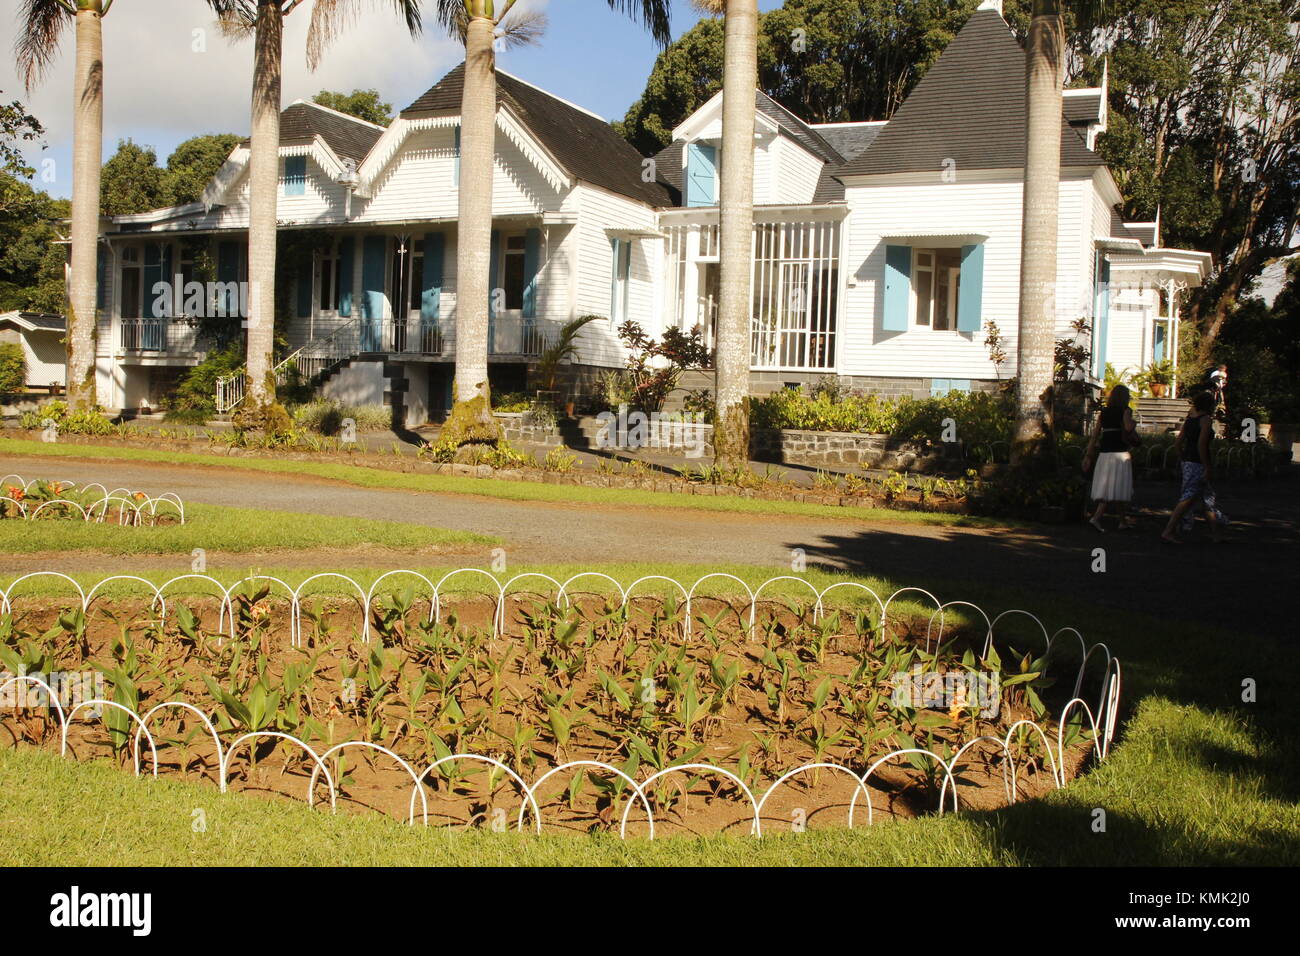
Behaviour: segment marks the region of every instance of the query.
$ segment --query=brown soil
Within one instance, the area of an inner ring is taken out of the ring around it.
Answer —
[[[422,600],[402,615],[390,607],[375,608],[371,643],[363,643],[358,603],[332,598],[304,599],[302,649],[290,646],[288,602],[270,595],[248,595],[235,609],[240,637],[218,639],[216,600],[186,598],[199,627],[182,633],[175,598],[163,629],[144,602],[95,602],[83,632],[56,601],[23,601],[3,643],[19,653],[45,651],[42,670],[89,671],[91,661],[113,667],[133,647],[139,714],[166,700],[184,700],[215,716],[225,714],[203,677],[247,704],[259,671],[281,692],[279,729],[307,739],[319,753],[344,740],[372,740],[397,752],[420,772],[443,752],[470,752],[492,757],[515,768],[529,785],[566,760],[596,760],[623,768],[638,737],[667,761],[713,764],[741,774],[742,760],[750,763],[750,786],[758,800],[783,772],[815,760],[842,765],[860,775],[874,760],[899,747],[954,748],[985,733],[1001,738],[1014,720],[1032,715],[1012,688],[1003,691],[1002,711],[992,720],[931,710],[908,715],[888,706],[891,669],[904,669],[925,643],[925,619],[880,633],[845,613],[824,629],[793,608],[761,605],[754,635],[745,634],[748,610],[717,600],[697,600],[692,637],[683,641],[681,621],[652,598],[636,601],[626,623],[600,597],[584,596],[571,617],[529,596],[511,595],[503,636],[492,637],[492,601],[467,597],[443,608],[443,626],[427,626],[430,606]],[[659,779],[650,791],[658,834],[748,831],[753,811],[736,784],[720,774],[682,772]],[[522,798],[508,778],[466,761],[452,780],[432,773],[425,789],[431,826],[515,826]],[[809,828],[845,825],[857,785],[847,773],[806,770],[775,792],[762,809],[764,830],[789,828],[802,812]],[[412,791],[411,776],[382,754],[351,748],[343,765],[332,759],[342,811],[382,812],[405,820]],[[253,753],[244,744],[231,765],[230,789],[301,802],[314,764],[293,744],[262,738]],[[581,790],[569,797],[570,771],[551,777],[538,797],[547,830],[617,829],[628,793],[612,801],[596,782],[612,778],[585,767]],[[174,708],[154,716],[149,728],[157,743],[160,774],[217,781],[216,751],[198,719]],[[941,775],[931,778],[900,756],[871,777],[871,807],[875,820],[935,812]],[[964,754],[958,792],[961,808],[993,808],[1006,804],[1001,748],[983,741]],[[114,751],[107,723],[80,712],[70,731],[70,748],[77,759],[111,759],[130,769],[129,747]],[[1018,799],[1032,798],[1054,787],[1037,735],[1014,759]],[[58,722],[37,712],[12,712],[0,725],[12,742],[58,747]],[[956,668],[973,638],[953,634],[935,669]],[[1067,779],[1085,766],[1092,745],[1082,737],[1067,749]],[[284,687],[287,669],[306,666],[311,675],[296,694]],[[654,675],[655,704],[640,705],[637,675]],[[638,804],[629,815],[628,835],[646,834],[645,813]],[[691,694],[691,680],[702,712],[686,726],[682,711]],[[559,741],[551,706],[573,725],[567,743]],[[786,661],[787,692],[772,694],[779,672],[772,654]],[[224,748],[244,732],[224,719],[219,725]],[[528,746],[516,750],[510,739],[520,726],[533,732]],[[729,691],[716,675],[737,664],[740,676]],[[642,781],[652,773],[652,761],[642,758],[630,775]],[[387,659],[370,682],[367,665],[381,648]],[[813,745],[817,732],[836,739],[819,757]],[[426,692],[411,706],[412,685],[424,674]],[[815,691],[829,677],[829,690],[819,710]],[[631,697],[620,703],[601,673]],[[859,800],[854,825],[866,823],[866,809]],[[323,781],[316,786],[317,803],[329,801]],[[1057,731],[1049,719],[1039,720],[1053,742]],[[142,745],[143,768],[151,768],[147,743]],[[1064,702],[1043,692],[1049,708]]]

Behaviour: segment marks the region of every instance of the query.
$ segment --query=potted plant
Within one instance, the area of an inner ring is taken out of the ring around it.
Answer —
[[[560,330],[555,340],[539,356],[536,367],[537,380],[540,387],[537,393],[538,400],[548,402],[553,406],[557,404],[558,395],[557,384],[560,366],[563,362],[572,358],[576,351],[576,337],[583,327],[601,317],[594,315],[584,315],[567,322]],[[571,415],[570,404],[566,406],[566,413]]]
[[[1172,361],[1165,359],[1157,362],[1153,362],[1146,368],[1143,378],[1153,397],[1158,398],[1165,398],[1173,380],[1174,372]]]

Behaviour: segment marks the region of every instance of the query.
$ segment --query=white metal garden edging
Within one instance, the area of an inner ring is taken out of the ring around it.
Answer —
[[[91,482],[81,487],[82,491],[98,488],[102,496],[85,506],[69,499],[57,498],[43,502],[35,509],[29,512],[22,502],[11,498],[0,499],[12,505],[16,505],[26,520],[35,520],[47,506],[58,504],[71,505],[81,512],[83,521],[91,521],[96,509],[101,510],[97,522],[104,522],[110,503],[120,502],[118,525],[142,526],[141,516],[146,509],[156,525],[159,506],[166,505],[174,510],[181,525],[186,523],[185,508],[182,499],[174,492],[164,492],[155,497],[121,487],[110,490],[100,482]],[[25,482],[20,474],[11,473],[0,478],[0,488],[8,487],[9,478],[16,479],[24,494],[37,484],[56,485],[63,490],[71,490],[79,486],[73,481],[58,481],[51,479],[33,479]],[[128,507],[132,513],[131,521],[125,520]]]

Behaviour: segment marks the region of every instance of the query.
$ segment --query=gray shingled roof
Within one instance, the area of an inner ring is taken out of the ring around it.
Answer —
[[[0,321],[12,321],[20,325],[24,325],[33,330],[56,332],[66,332],[66,320],[63,316],[21,311],[14,311],[0,314]]]
[[[954,160],[958,169],[1023,168],[1026,152],[1025,52],[1002,17],[993,9],[975,12],[867,150],[844,166],[842,175],[937,171],[943,169],[945,160]],[[1080,134],[1069,126],[1062,111],[1061,158],[1063,167],[1094,167],[1102,165],[1100,158],[1088,148]]]
[[[844,198],[844,186],[837,176],[841,169],[869,147],[885,127],[880,124],[854,124],[847,126],[838,126],[831,128],[821,128],[817,130],[845,159],[845,163],[829,164],[823,167],[813,197],[813,203],[843,202]]]
[[[1102,98],[1100,92],[1091,91],[1086,95],[1063,96],[1063,110],[1067,120],[1072,126],[1084,126],[1101,122]]]
[[[805,149],[829,163],[840,163],[846,158],[841,154],[816,130],[761,90],[756,90],[756,108],[758,112],[777,124],[780,130],[799,142]]]
[[[675,192],[674,204],[680,204],[684,190],[682,153],[686,142],[678,139],[655,155],[656,171],[659,179]]]
[[[610,190],[621,195],[660,207],[673,205],[674,199],[665,184],[643,182],[641,178],[644,157],[615,131],[610,124],[543,91],[506,74],[497,72],[497,102],[509,105],[534,135],[567,171],[578,179]],[[463,62],[403,111],[401,116],[426,115],[458,115],[461,108],[464,66]]]
[[[282,111],[280,118],[280,145],[294,145],[311,142],[318,134],[342,160],[351,159],[360,164],[385,130],[363,121],[310,103],[294,103]]]

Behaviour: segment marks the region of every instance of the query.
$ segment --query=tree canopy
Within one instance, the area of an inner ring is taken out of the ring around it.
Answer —
[[[313,97],[313,101],[318,104],[381,126],[388,126],[392,121],[392,104],[382,101],[379,91],[374,89],[365,90],[355,89],[349,94],[323,90]]]
[[[124,215],[144,212],[152,209],[195,202],[200,198],[205,187],[241,138],[233,134],[205,134],[193,137],[179,144],[169,157],[165,168],[158,165],[156,151],[128,140],[120,141],[117,152],[104,165],[101,182],[101,208],[104,215]]]

